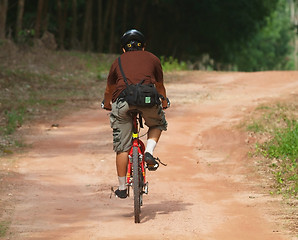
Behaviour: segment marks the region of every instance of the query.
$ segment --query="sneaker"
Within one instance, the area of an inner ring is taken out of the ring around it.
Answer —
[[[146,152],[145,155],[145,161],[147,165],[148,170],[150,171],[154,171],[159,167],[159,163],[155,160],[157,159],[153,157],[150,153]]]
[[[123,190],[121,190],[117,189],[115,192],[116,196],[123,199],[126,198],[127,198],[128,194],[127,193],[127,189]]]

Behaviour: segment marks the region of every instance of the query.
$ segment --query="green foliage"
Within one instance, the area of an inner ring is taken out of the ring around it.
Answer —
[[[297,109],[297,104],[289,105],[277,104],[272,107],[261,107],[256,110],[262,112],[262,116],[255,120],[253,120],[253,124],[248,125],[248,129],[259,134],[267,135],[267,139],[265,142],[256,144],[256,152],[269,160],[268,166],[271,168],[271,172],[275,177],[275,184],[276,192],[280,194],[286,194],[297,198],[298,194],[298,168],[297,164],[298,158],[298,122],[295,116]],[[250,126],[259,126],[257,127],[249,127]]]
[[[264,126],[260,123],[256,121],[254,121],[254,122],[248,125],[247,127],[247,131],[251,131],[256,133],[261,132],[265,131],[264,130]]]
[[[92,75],[96,74],[97,79],[101,80],[106,79],[111,65],[111,63],[116,57],[116,55],[98,54],[95,55],[91,53],[81,52],[75,51],[71,51],[67,53],[73,57],[80,59],[84,64],[86,68],[87,68],[86,73],[90,73]]]
[[[286,121],[288,122],[288,126],[284,129],[279,130],[281,129],[276,130],[275,134],[273,139],[269,141],[262,145],[263,152],[264,156],[271,158],[288,159],[294,162],[296,162],[298,158],[298,122],[293,120],[291,121]]]
[[[17,110],[5,111],[5,114],[7,121],[6,127],[4,129],[4,134],[10,135],[10,134],[14,133],[16,129],[22,125],[24,120],[24,109],[19,109],[21,110]]]
[[[171,71],[176,71],[187,70],[188,68],[186,63],[182,61],[180,62],[176,59],[171,56],[172,57],[166,58],[165,56],[161,56],[160,58],[163,70],[166,72]]]
[[[10,223],[6,221],[1,221],[0,224],[0,237],[5,237],[6,233],[7,233],[8,227]]]
[[[33,46],[33,39],[35,34],[35,30],[33,29],[25,29],[18,32],[18,42],[21,43],[25,43],[31,45],[29,46]]]
[[[71,1],[62,3],[64,10],[62,20],[58,15],[58,4],[54,1],[44,1],[44,6],[42,17],[42,28],[46,26],[48,31],[54,34],[56,41],[67,49],[72,47],[72,40],[76,42],[74,47],[78,49],[82,48],[82,39],[85,39],[84,32],[85,19],[89,19],[92,24],[88,49],[106,52],[120,52],[119,43],[125,25],[129,28],[136,26],[148,37],[148,49],[157,55],[172,56],[180,60],[187,60],[192,57],[199,57],[207,52],[214,61],[225,63],[239,50],[234,46],[238,46],[254,35],[258,30],[259,26],[263,26],[265,17],[270,15],[275,8],[278,0],[245,0],[241,1],[229,0],[221,1],[199,0],[171,0],[149,1],[130,0],[128,5],[123,5],[128,1],[117,1],[115,18],[107,21],[106,25],[98,26],[100,22],[104,23],[105,16],[111,16],[110,7],[111,0],[93,1],[93,13],[85,17],[86,4],[91,1],[81,1],[76,1],[77,5],[76,14],[77,20],[74,24],[73,6]],[[10,0],[8,9],[7,22],[7,28],[13,37],[20,33],[23,42],[28,42],[35,33],[31,30],[36,24],[37,8],[39,4],[32,4],[32,1],[25,1],[24,15],[22,25],[25,30],[15,34],[15,30],[17,14],[17,0]],[[98,33],[99,29],[107,31],[101,31],[104,41],[102,50],[96,49],[98,45]],[[97,11],[99,2],[102,4],[102,21],[99,20],[100,15]],[[75,39],[71,38],[73,27],[77,29]],[[135,6],[144,7],[144,11],[136,11]],[[111,26],[111,22],[115,22],[115,30]],[[62,35],[64,42],[60,43]]]
[[[273,70],[289,70],[294,68],[294,63],[292,58],[291,60],[291,54],[293,50],[291,43],[294,38],[294,34],[290,20],[290,15],[287,2],[282,0],[279,2],[277,10],[273,12],[270,16],[266,18],[266,26],[259,26],[259,32],[251,38],[243,42],[241,49],[235,57],[234,61],[240,71],[248,71]]]

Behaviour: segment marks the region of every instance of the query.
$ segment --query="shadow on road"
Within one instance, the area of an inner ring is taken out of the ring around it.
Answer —
[[[163,201],[159,203],[152,204],[148,204],[144,205],[141,209],[141,223],[147,222],[155,219],[157,215],[161,215],[170,214],[174,212],[183,211],[185,211],[187,207],[188,206],[194,205],[190,203],[184,203],[183,201],[179,201],[175,200],[177,201]],[[134,213],[132,212],[128,217],[132,217]]]

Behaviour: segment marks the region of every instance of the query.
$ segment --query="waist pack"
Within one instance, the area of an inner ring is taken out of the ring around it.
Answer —
[[[159,95],[154,85],[155,84],[143,84],[144,80],[140,82],[142,83],[128,85],[121,95],[128,103],[130,105],[138,106],[143,107],[152,107],[161,103],[160,100]]]
[[[154,85],[155,84],[144,84],[144,80],[137,84],[128,84],[127,80],[122,68],[121,63],[120,57],[119,56],[118,61],[121,73],[124,79],[126,85],[126,89],[121,93],[120,97],[124,98],[130,106],[131,105],[142,107],[153,107],[153,106],[161,104],[160,97],[162,97],[163,96],[159,95]]]

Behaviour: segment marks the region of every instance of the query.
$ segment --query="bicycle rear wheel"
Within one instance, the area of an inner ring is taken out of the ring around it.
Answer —
[[[133,182],[134,200],[134,209],[135,223],[140,223],[140,218],[142,195],[141,197],[142,188],[142,184],[140,176],[139,158],[138,148],[137,147],[133,147],[133,158],[132,156],[133,164]]]

